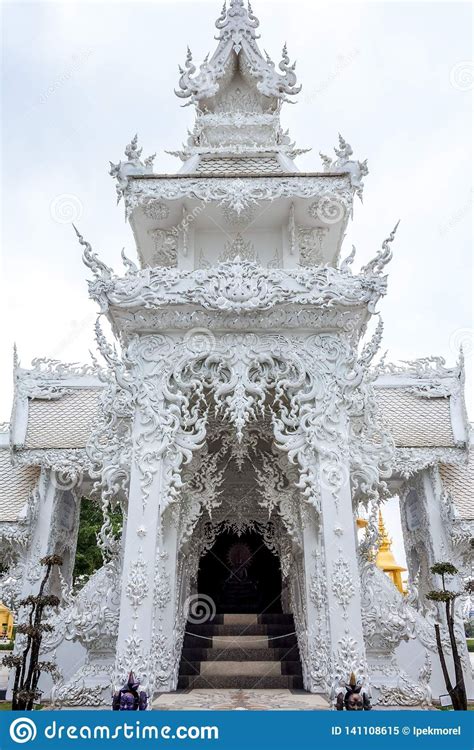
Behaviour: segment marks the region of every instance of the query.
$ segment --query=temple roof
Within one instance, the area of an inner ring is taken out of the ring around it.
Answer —
[[[208,55],[201,65],[197,75],[191,52],[188,48],[184,69],[180,67],[179,89],[175,91],[178,97],[190,99],[188,104],[195,103],[202,109],[212,110],[219,102],[215,97],[238,75],[246,91],[255,90],[261,95],[260,104],[262,111],[273,111],[278,105],[278,101],[288,101],[287,96],[298,94],[302,87],[296,85],[295,63],[290,64],[286,44],[283,48],[281,61],[278,66],[280,73],[275,69],[275,65],[266,52],[264,58],[257,44],[259,21],[255,15],[249,2],[246,10],[243,0],[231,0],[228,8],[224,5],[220,16],[215,24],[219,32],[216,38],[220,43],[209,61]],[[227,104],[232,107],[232,100]],[[257,105],[257,99],[252,103]]]
[[[0,522],[13,522],[23,507],[38,477],[38,465],[61,467],[63,461],[87,471],[86,446],[98,413],[98,402],[104,383],[94,366],[70,366],[38,359],[33,370],[16,369],[16,395],[11,427],[0,436]],[[444,487],[451,495],[460,518],[469,519],[473,517],[472,502],[474,469],[472,461],[466,466],[469,437],[463,429],[460,391],[462,380],[459,368],[446,368],[436,357],[429,361],[421,360],[398,367],[391,365],[384,366],[375,382],[375,394],[381,417],[393,437],[396,447],[395,470],[412,472],[438,462]]]
[[[455,440],[452,427],[449,396],[437,399],[415,395],[398,388],[377,388],[376,396],[381,415],[393,437],[396,446],[403,448],[452,448],[459,447],[459,441]],[[28,412],[28,423],[23,447],[26,449],[79,448],[85,447],[96,414],[100,388],[76,387],[73,391],[53,400],[38,398],[29,399]]]
[[[85,446],[91,433],[93,422],[97,412],[98,400],[101,389],[76,389],[54,400],[30,399],[28,423],[24,445],[25,449],[55,448],[59,449],[80,448]]]
[[[440,473],[444,488],[450,495],[456,508],[459,518],[465,520],[474,520],[474,460],[471,449],[467,465],[458,465],[440,464]]]
[[[379,388],[377,392],[377,401],[381,414],[391,433],[396,445],[402,447],[426,448],[433,447],[455,447],[456,443],[453,433],[450,412],[450,398],[429,399],[418,396],[405,390],[385,388]]]
[[[196,119],[193,131],[181,150],[168,152],[185,161],[181,173],[203,172],[219,174],[223,171],[251,173],[297,171],[292,160],[299,152],[281,127],[279,117],[281,105],[300,91],[295,72],[295,62],[291,64],[285,43],[278,68],[265,51],[263,55],[257,43],[258,36],[256,32],[259,24],[250,4],[245,8],[243,0],[231,0],[228,8],[225,3],[220,16],[216,21],[218,46],[212,56],[207,55],[197,71],[189,46],[184,66],[180,68],[179,88],[174,91],[178,97],[186,101],[185,106],[196,105]],[[226,162],[223,166],[218,165],[220,157]]]
[[[0,441],[0,523],[7,523],[17,521],[20,514],[37,482],[40,470],[38,466],[16,466],[12,465],[7,433],[3,433],[0,438],[6,438]]]

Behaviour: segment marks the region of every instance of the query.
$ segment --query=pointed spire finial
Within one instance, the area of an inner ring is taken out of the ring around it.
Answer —
[[[348,272],[355,258],[356,252],[356,248],[354,244],[353,243],[351,253],[341,262],[340,268],[341,272]]]
[[[379,538],[379,549],[390,549],[391,545],[391,541],[388,535],[383,518],[381,510],[379,512],[378,524]]]
[[[283,101],[291,101],[286,97],[299,93],[301,86],[296,86],[295,63],[291,64],[288,55],[287,44],[283,49],[282,58],[279,68],[283,73],[277,72],[277,68],[266,53],[262,53],[255,42],[260,38],[256,32],[260,24],[254,13],[251,0],[230,0],[229,4],[224,2],[220,15],[215,24],[218,31],[215,38],[220,42],[213,55],[207,57],[197,73],[189,52],[184,69],[179,67],[180,73],[179,87],[175,92],[180,98],[187,99],[189,104],[195,104],[199,110],[201,101],[215,97],[219,91],[221,81],[232,64],[231,59],[232,52],[238,55],[242,54],[248,58],[250,74],[255,80],[255,86],[261,95]]]
[[[84,247],[83,257],[83,261],[86,266],[91,269],[96,278],[104,280],[110,280],[113,274],[112,269],[100,260],[97,254],[93,252],[91,244],[85,240],[75,225],[73,223],[72,225],[79,241],[80,245]]]
[[[385,266],[391,261],[393,254],[390,246],[394,239],[398,227],[401,221],[399,220],[390,234],[388,238],[386,238],[382,244],[382,248],[372,260],[361,269],[361,273],[368,273],[381,274]]]

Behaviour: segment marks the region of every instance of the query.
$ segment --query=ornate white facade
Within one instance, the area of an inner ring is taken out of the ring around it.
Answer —
[[[111,686],[133,668],[152,695],[176,689],[190,593],[195,592],[199,561],[224,529],[257,531],[279,561],[287,611],[294,616],[305,689],[331,696],[352,670],[367,680],[375,703],[383,705],[425,705],[445,691],[438,663],[433,624],[438,615],[424,596],[434,585],[428,568],[437,560],[451,560],[468,576],[473,532],[472,469],[469,463],[469,429],[464,406],[462,361],[451,369],[439,358],[372,367],[384,331],[377,306],[386,292],[395,229],[371,261],[358,272],[353,271],[355,250],[341,261],[341,246],[354,203],[362,194],[367,164],[353,159],[351,147],[340,136],[334,159],[323,156],[323,171],[300,174],[293,161],[299,152],[280,126],[280,107],[300,90],[285,46],[278,68],[257,46],[257,17],[238,0],[218,17],[218,50],[197,69],[188,50],[176,95],[196,107],[196,126],[178,155],[184,163],[177,175],[154,174],[152,157],[142,160],[136,137],[126,148],[126,160],[112,165],[111,172],[137,244],[138,265],[124,256],[123,276],[106,266],[77,231],[91,277],[88,291],[100,309],[95,335],[104,366],[80,367],[39,359],[27,370],[14,357],[15,397],[11,422],[0,436],[0,547],[11,566],[0,582],[0,599],[9,604],[36,587],[40,574],[38,559],[53,552],[65,557],[61,578],[52,582],[62,599],[44,644],[61,669],[61,679],[43,687],[59,703],[86,706],[109,702]],[[399,495],[411,589],[405,598],[373,563],[379,505],[395,493]],[[92,496],[103,509],[104,525],[99,539],[105,564],[77,594],[71,591],[81,496]],[[125,522],[120,540],[111,535],[108,512],[120,504]],[[370,521],[364,536],[358,539],[355,519],[365,513]],[[474,693],[467,650],[462,651],[470,694]],[[104,335],[103,317],[111,324],[115,344]]]

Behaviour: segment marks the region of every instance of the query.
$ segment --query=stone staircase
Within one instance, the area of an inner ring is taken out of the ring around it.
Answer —
[[[239,689],[266,688],[303,689],[301,665],[292,614],[217,614],[212,621],[202,624],[195,624],[188,622],[183,647],[178,684],[178,689]]]

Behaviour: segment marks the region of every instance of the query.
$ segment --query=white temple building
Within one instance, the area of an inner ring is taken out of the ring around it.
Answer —
[[[434,623],[443,616],[425,594],[438,586],[429,569],[437,561],[452,561],[463,574],[451,585],[461,587],[472,566],[474,471],[469,459],[470,431],[465,407],[463,360],[450,367],[438,356],[400,364],[374,363],[383,335],[379,301],[386,294],[395,228],[369,263],[356,272],[355,250],[343,249],[343,239],[368,171],[343,138],[318,171],[301,173],[295,164],[299,152],[279,123],[282,106],[301,91],[285,45],[279,65],[259,50],[257,17],[239,0],[232,0],[217,21],[217,50],[197,68],[189,50],[176,92],[182,103],[196,107],[195,126],[178,156],[183,163],[177,174],[156,174],[134,138],[111,170],[136,243],[138,262],[124,256],[121,275],[105,265],[77,229],[89,275],[89,294],[99,307],[95,339],[104,364],[79,366],[38,358],[29,369],[14,361],[15,392],[11,421],[0,434],[0,550],[10,569],[0,578],[0,600],[10,606],[39,587],[41,557],[54,553],[63,556],[61,575],[50,584],[62,601],[50,619],[55,629],[44,636],[43,654],[58,664],[60,678],[43,680],[44,697],[63,705],[91,707],[110,703],[110,691],[133,668],[152,697],[179,689],[253,687],[301,689],[332,699],[352,670],[364,681],[376,706],[425,706],[446,692],[436,648]],[[379,507],[398,495],[408,570],[408,595],[403,595],[375,564]],[[105,522],[98,540],[105,563],[79,591],[71,589],[82,497],[92,498],[103,511]],[[474,698],[472,675],[460,615],[457,625],[469,697]],[[124,515],[122,535],[112,534],[109,512],[120,507]],[[359,517],[369,520],[365,530],[357,531]]]

